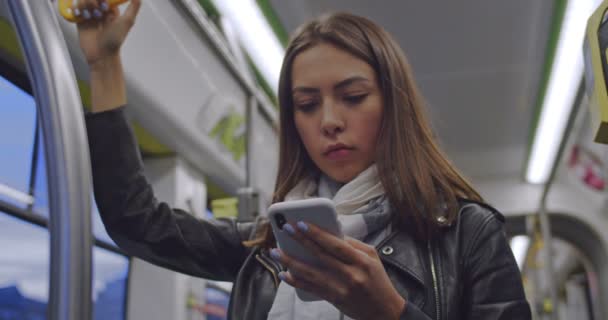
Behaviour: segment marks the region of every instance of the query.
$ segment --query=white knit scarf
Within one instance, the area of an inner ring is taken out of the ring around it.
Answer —
[[[372,165],[347,184],[342,185],[323,175],[317,181],[305,180],[297,184],[285,197],[285,201],[296,200],[314,197],[322,197],[332,199],[334,202],[343,234],[350,237],[372,244],[386,235],[389,231],[390,211],[387,199],[384,195],[384,190],[379,179],[376,166]],[[350,319],[343,316],[340,311],[331,304],[324,300],[307,302],[300,300],[297,296],[294,288],[281,281],[268,317],[269,320],[327,320]]]

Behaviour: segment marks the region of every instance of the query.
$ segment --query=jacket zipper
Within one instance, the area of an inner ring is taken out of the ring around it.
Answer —
[[[275,288],[278,288],[280,282],[277,275],[276,271],[272,268],[268,262],[264,261],[263,257],[259,254],[256,254],[255,256],[256,260],[257,260],[272,274],[273,280],[275,284]]]
[[[431,268],[432,277],[433,283],[434,293],[436,305],[436,319],[439,320],[441,319],[440,309],[439,292],[437,277],[437,275],[432,249],[431,243],[429,241],[428,245]]]

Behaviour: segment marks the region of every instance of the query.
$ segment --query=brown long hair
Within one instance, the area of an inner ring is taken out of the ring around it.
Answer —
[[[329,43],[350,53],[368,63],[376,72],[384,104],[384,113],[379,133],[376,160],[379,176],[393,211],[393,222],[396,227],[407,229],[420,239],[429,239],[437,234],[441,225],[453,222],[459,212],[458,198],[482,201],[481,197],[454,167],[440,149],[425,114],[425,103],[414,80],[411,68],[399,46],[385,30],[368,19],[348,13],[336,13],[321,17],[302,26],[296,32],[287,48],[281,71],[278,91],[280,110],[280,135],[279,166],[273,202],[283,201],[285,196],[302,179],[316,177],[320,172],[307,153],[295,127],[292,96],[291,67],[296,56],[303,51],[320,43]],[[274,246],[275,242],[268,223],[259,228],[256,239],[244,243],[249,246],[261,245],[265,247]],[[446,220],[437,219],[440,213]]]

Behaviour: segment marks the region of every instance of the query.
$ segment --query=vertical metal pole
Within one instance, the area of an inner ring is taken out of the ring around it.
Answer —
[[[542,252],[544,253],[544,257],[543,270],[545,271],[544,278],[547,284],[548,295],[551,302],[551,309],[549,319],[557,320],[558,316],[557,311],[558,306],[557,289],[554,276],[555,274],[553,257],[555,257],[553,250],[552,241],[553,238],[546,206],[543,204],[540,209],[539,214],[540,222],[540,226],[543,242],[544,244]],[[547,294],[543,292],[543,297]]]
[[[45,145],[50,211],[50,269],[49,320],[86,320],[91,318],[91,260],[92,256],[91,217],[91,179],[89,153],[83,117],[81,100],[69,54],[54,11],[53,2],[40,0],[8,0],[8,6],[25,58],[36,102]]]
[[[246,112],[246,183],[245,187],[238,190],[239,210],[239,218],[246,220],[254,219],[258,215],[259,209],[259,197],[258,193],[253,186],[254,174],[252,171],[253,165],[253,153],[252,147],[255,136],[254,138],[254,113],[257,110],[258,102],[255,96],[250,96]]]
[[[246,187],[251,187],[254,179],[252,170],[253,166],[253,153],[252,147],[254,140],[254,113],[257,108],[258,101],[255,96],[250,96],[249,99],[246,111]]]

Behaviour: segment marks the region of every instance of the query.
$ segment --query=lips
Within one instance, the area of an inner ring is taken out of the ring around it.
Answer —
[[[323,154],[331,159],[340,159],[348,156],[352,152],[353,148],[341,143],[340,144],[336,144],[328,146],[325,150]]]

